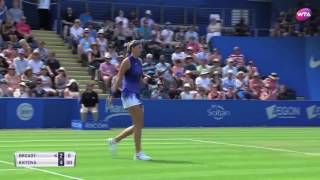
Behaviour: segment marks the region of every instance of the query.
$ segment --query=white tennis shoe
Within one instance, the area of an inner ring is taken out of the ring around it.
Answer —
[[[148,161],[152,159],[152,158],[144,153],[145,152],[140,151],[140,152],[135,154],[134,159],[135,160],[139,160]]]
[[[113,138],[109,138],[108,140],[107,138],[107,143],[109,147],[109,150],[112,156],[115,156],[117,153],[117,144]]]

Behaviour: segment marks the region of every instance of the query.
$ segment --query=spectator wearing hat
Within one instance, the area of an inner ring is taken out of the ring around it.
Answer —
[[[221,36],[222,27],[220,19],[220,17],[213,14],[211,14],[209,20],[210,18],[210,22],[208,26],[207,27],[206,43],[209,43],[212,37],[217,36]]]
[[[80,96],[79,86],[76,80],[74,79],[70,79],[64,91],[64,98],[79,98]]]
[[[125,16],[124,18],[124,14],[123,10],[119,10],[119,14],[118,15],[115,19],[115,23],[118,24],[120,23],[118,22],[122,22],[122,27],[123,29],[127,29],[128,27],[128,20]]]
[[[93,21],[93,19],[91,15],[91,11],[90,13],[89,9],[86,8],[85,12],[81,14],[80,13],[79,19],[81,23],[82,28],[83,27],[87,26],[88,23]]]
[[[28,61],[25,57],[24,50],[22,49],[18,49],[18,58],[17,56],[14,60],[14,67],[15,65],[17,75],[20,75],[18,76],[22,75],[28,66]]]
[[[104,57],[105,61],[104,63],[100,64],[99,71],[102,79],[107,90],[107,91],[110,90],[111,84],[111,82],[113,78],[116,74],[117,73],[116,66],[110,63],[110,62],[112,58],[110,54],[111,53],[106,53]]]
[[[185,42],[188,42],[192,36],[194,40],[194,41],[199,42],[199,36],[197,32],[196,33],[196,28],[193,26],[191,26],[185,34]]]
[[[53,88],[53,83],[51,77],[49,75],[49,71],[47,66],[43,65],[41,68],[40,74],[39,77],[40,81],[41,79],[41,85],[42,87],[46,92],[49,97],[49,94],[55,94],[56,92]]]
[[[175,64],[176,61],[179,60],[181,61],[185,59],[186,55],[182,50],[182,47],[180,45],[176,45],[175,48],[175,52],[172,54],[171,59],[173,64]]]
[[[151,28],[153,26],[154,22],[155,21],[151,18],[152,14],[151,10],[146,10],[145,12],[145,16],[140,19],[140,26],[142,27],[146,25],[147,25],[147,27]]]
[[[259,75],[259,73],[255,72],[252,77],[253,78],[249,80],[249,88],[252,93],[253,97],[254,98],[258,99],[260,96],[261,90],[264,85],[264,84]]]
[[[227,61],[227,65],[225,65],[222,69],[222,73],[223,77],[226,77],[230,71],[232,72],[234,76],[237,74],[237,69],[234,65],[234,60],[232,58],[228,58]]]
[[[200,86],[197,90],[197,93],[194,95],[194,99],[201,100],[207,100],[208,98],[207,92],[205,88],[201,87]]]
[[[24,13],[20,6],[20,0],[13,0],[12,3],[12,8],[9,9],[8,13],[8,17],[14,21],[14,23],[19,23],[22,16],[24,16]]]
[[[27,86],[25,82],[20,82],[19,84],[19,88],[16,89],[13,93],[13,97],[18,98],[27,98],[31,96],[30,92],[30,88]]]
[[[177,77],[179,76],[181,77],[184,73],[184,69],[182,61],[178,59],[179,60],[176,60],[174,65],[173,66],[171,70],[172,70],[173,77]]]
[[[240,48],[236,46],[236,47],[233,48],[233,52],[229,55],[229,58],[233,59],[234,62],[237,67],[238,63],[240,63],[244,64],[244,58],[245,58],[243,54],[241,52]]]
[[[210,79],[209,76],[209,71],[205,69],[201,71],[200,76],[196,78],[195,83],[197,88],[202,87],[203,87],[207,90],[210,90],[211,83],[212,84]]]
[[[193,57],[193,59],[197,59],[196,58],[193,47],[189,46],[191,47],[187,46],[185,53],[186,57],[187,56],[189,55]]]
[[[5,79],[0,79],[0,97],[11,97],[13,96],[13,92],[9,90],[8,84],[7,83]]]
[[[142,66],[144,73],[150,76],[154,76],[155,74],[156,69],[155,64],[155,60],[154,62],[153,55],[151,54],[147,54],[144,60],[144,64],[143,62]]]
[[[64,88],[65,89],[67,84],[69,80],[68,76],[67,75],[64,67],[60,67],[57,71],[58,73],[54,80],[55,87],[60,97],[61,96],[63,95]]]
[[[161,32],[161,39],[163,39],[163,41],[162,42],[166,44],[171,44],[173,40],[174,34],[174,33],[169,26],[172,24],[170,22],[166,22],[165,25],[164,29]]]
[[[74,22],[72,27],[70,27],[70,36],[68,41],[69,43],[69,47],[72,48],[74,54],[75,54],[77,46],[79,42],[83,35],[84,30],[81,26],[80,24],[80,20],[78,19],[77,18]]]
[[[226,90],[230,88],[234,89],[236,86],[236,79],[234,78],[234,74],[233,70],[228,70],[227,74],[225,78],[223,78],[222,82],[222,86],[224,90]]]
[[[84,31],[83,36],[80,40],[78,46],[78,53],[80,57],[80,61],[83,63],[85,63],[87,58],[88,58],[87,56],[90,51],[91,44],[96,41],[95,40],[94,38],[89,36],[89,30],[87,27]]]
[[[103,56],[101,56],[101,52],[100,52],[98,44],[96,42],[92,42],[90,46],[90,48],[88,52],[88,62],[90,63],[94,61],[99,61],[99,62],[103,61],[104,57],[103,59]]]
[[[210,88],[210,90],[208,94],[208,99],[211,100],[221,100],[225,97],[223,97],[223,93],[219,91],[219,86],[215,84],[213,84]]]
[[[193,56],[187,55],[189,56],[186,56],[184,63],[184,68],[185,70],[189,70],[195,73],[196,73],[197,69],[194,61]]]
[[[35,50],[34,50],[32,54],[31,58],[28,63],[28,67],[29,66],[31,67],[34,74],[39,74],[42,66],[44,65],[43,61],[41,61],[39,51]]]
[[[186,47],[187,45],[187,50],[190,46],[192,49],[194,54],[197,54],[200,50],[200,46],[198,41],[196,41],[194,36],[191,36],[188,41]]]
[[[56,59],[56,55],[55,52],[50,52],[48,56],[48,59],[46,63],[45,63],[47,67],[48,65],[49,71],[50,72],[52,72],[54,77],[55,76],[58,74],[58,71],[57,71],[60,67],[60,62]]]
[[[42,61],[45,62],[48,60],[49,51],[48,50],[45,46],[45,42],[44,41],[40,41],[38,45],[38,48],[34,49],[37,50],[39,52],[39,56]]]
[[[184,85],[186,83],[190,84],[191,88],[193,89],[197,88],[195,86],[195,83],[193,77],[194,73],[190,70],[186,70],[182,79]]]
[[[73,24],[76,18],[74,15],[73,10],[71,7],[69,7],[65,10],[67,11],[63,14],[62,20],[63,28],[63,37],[66,41],[69,35],[69,31]]]
[[[105,33],[103,29],[100,29],[98,32],[98,38],[97,36],[96,41],[98,45],[101,56],[101,57],[104,56],[104,55],[106,52],[108,45],[108,40],[104,37]]]
[[[9,65],[8,71],[4,78],[6,81],[10,90],[13,91],[19,87],[19,82],[20,84],[21,80],[20,76],[16,74],[15,68],[12,64],[10,67]]]
[[[248,86],[248,80],[246,75],[243,71],[239,71],[236,76],[235,86],[236,90],[244,90],[244,88]]]
[[[26,22],[26,17],[24,16],[22,16],[19,23],[16,24],[16,29],[18,34],[18,38],[21,39],[25,39],[29,42],[31,42],[33,37],[31,30],[30,24],[29,26]]]
[[[36,83],[35,89],[34,87],[31,91],[31,96],[34,97],[39,97],[37,98],[41,97],[45,97],[46,95],[46,91],[42,88],[42,84],[41,79],[38,79]]]
[[[192,91],[192,88],[190,84],[186,83],[183,85],[183,90],[180,94],[181,99],[185,100],[189,100],[194,99],[194,97],[196,93],[195,91]]]
[[[94,90],[94,84],[90,83],[89,83],[86,88],[85,92],[82,93],[80,102],[81,104],[81,110],[80,108],[81,117],[82,121],[84,121],[88,118],[87,117],[88,112],[91,112],[93,115],[94,120],[97,121],[98,119],[98,101],[99,103],[98,95]]]

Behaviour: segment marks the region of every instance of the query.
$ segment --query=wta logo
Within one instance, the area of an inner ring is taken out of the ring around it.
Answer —
[[[296,14],[296,20],[299,21],[304,21],[308,20],[311,16],[312,14],[311,9],[307,8],[301,8],[303,9],[298,10]]]

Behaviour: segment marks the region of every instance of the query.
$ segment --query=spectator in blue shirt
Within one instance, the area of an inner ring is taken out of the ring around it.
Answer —
[[[230,89],[230,88],[234,89],[236,85],[236,81],[233,74],[233,70],[229,70],[227,74],[227,77],[223,78],[222,85],[224,90]]]
[[[81,22],[81,26],[83,27],[87,25],[87,23],[93,21],[93,19],[89,10],[86,10],[86,12],[82,13],[79,18]]]
[[[87,54],[89,52],[91,44],[96,41],[95,40],[94,38],[89,36],[89,29],[85,28],[87,29],[84,30],[83,37],[80,41],[79,43],[78,50],[80,55],[83,54]]]
[[[148,25],[147,19],[146,21],[145,19],[143,26],[138,29],[138,33],[141,39],[148,40],[151,38],[151,29]]]

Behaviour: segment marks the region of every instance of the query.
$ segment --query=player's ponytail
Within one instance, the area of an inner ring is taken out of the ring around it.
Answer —
[[[136,46],[141,44],[142,43],[138,40],[133,40],[129,42],[127,48],[127,56],[131,55],[132,51],[132,48],[136,47]]]

